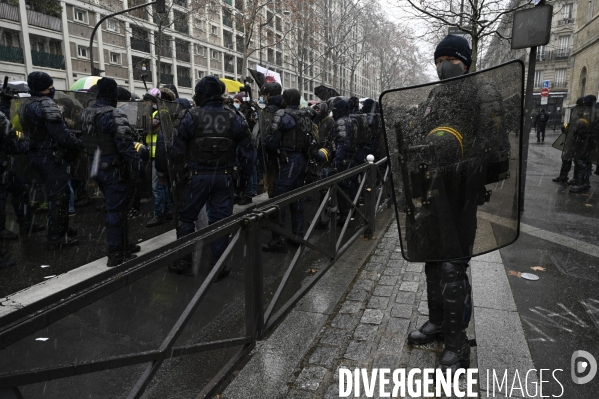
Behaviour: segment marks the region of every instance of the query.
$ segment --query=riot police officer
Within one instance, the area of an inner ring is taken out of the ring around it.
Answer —
[[[258,145],[257,158],[258,174],[263,176],[264,191],[268,193],[270,199],[274,196],[273,191],[274,167],[276,160],[269,158],[269,153],[264,147],[266,139],[269,133],[275,113],[282,108],[283,99],[281,95],[282,91],[281,85],[277,82],[267,82],[261,89],[260,94],[263,100],[266,104],[265,108],[258,112],[258,119],[260,135],[260,144]]]
[[[379,153],[379,148],[381,137],[379,129],[380,125],[380,115],[377,110],[376,103],[373,99],[369,98],[363,101],[362,114],[366,115],[369,131],[368,141],[365,146],[365,155],[372,154],[377,160],[385,156],[380,154]]]
[[[53,80],[46,72],[31,72],[27,80],[31,96],[23,100],[19,113],[19,119],[26,136],[30,141],[30,147],[29,158],[31,165],[43,182],[46,198],[49,204],[48,221],[48,239],[47,246],[48,250],[60,249],[64,246],[77,245],[79,241],[72,237],[77,234],[75,230],[69,228],[69,218],[68,213],[70,193],[68,185],[69,177],[69,162],[75,159],[77,155],[83,148],[83,143],[72,134],[65,126],[62,114],[53,100],[55,90],[53,86]]]
[[[331,137],[334,147],[334,153],[331,173],[335,173],[342,172],[356,166],[355,156],[356,152],[357,136],[358,129],[355,120],[350,117],[350,110],[348,102],[343,99],[334,103],[333,110],[333,118],[336,123]],[[358,185],[358,180],[357,175],[341,181],[340,186],[346,195],[353,201],[357,193]],[[343,225],[350,212],[351,204],[344,198],[339,198],[340,217],[338,221],[338,225]]]
[[[368,120],[367,116],[360,111],[359,106],[359,99],[356,97],[350,97],[348,101],[350,109],[350,116],[355,122],[355,126],[357,127],[356,138],[356,153],[355,155],[356,167],[366,162],[366,148],[370,134]]]
[[[301,94],[297,89],[288,89],[283,92],[283,104],[285,108],[280,110],[275,113],[271,127],[270,133],[266,140],[266,147],[275,164],[273,186],[273,197],[277,196],[303,186],[307,163],[307,151],[311,142],[312,128],[311,114],[306,110],[299,110]],[[302,201],[297,201],[288,205],[291,215],[291,233],[297,236],[303,236],[304,230],[304,218]],[[285,239],[273,231],[271,240],[262,247],[263,251],[270,252],[287,252]],[[285,224],[286,209],[280,208],[281,228]]]
[[[233,193],[232,174],[238,146],[251,146],[248,125],[242,116],[223,104],[224,88],[216,76],[206,76],[196,84],[194,99],[197,107],[185,111],[178,125],[178,133],[173,144],[171,163],[177,171],[178,179],[186,179],[178,208],[177,239],[195,232],[195,222],[202,207],[209,203],[209,222],[214,223],[231,215],[233,211]],[[193,274],[191,253],[169,266],[169,271],[189,276]],[[225,236],[211,242],[212,257],[211,266],[215,265],[226,248],[229,238]],[[247,175],[246,162],[242,159],[240,163],[244,167],[240,172]],[[224,269],[218,279],[225,277],[229,272]],[[183,180],[175,183],[181,185]]]
[[[98,89],[97,100],[92,106],[84,110],[82,116],[82,130],[86,153],[90,157],[91,175],[106,198],[106,232],[108,244],[108,257],[107,266],[113,267],[136,257],[133,253],[138,252],[140,247],[134,244],[130,244],[128,239],[127,216],[130,201],[132,173],[144,173],[145,163],[149,158],[148,149],[140,143],[134,142],[132,132],[126,115],[121,109],[117,108],[117,83],[111,78],[104,77],[97,82]]]
[[[424,104],[420,104],[415,112],[413,123],[405,123],[413,129],[407,135],[416,147],[420,143],[425,147],[410,167],[413,171],[425,170],[431,173],[415,172],[426,187],[421,188],[423,205],[418,211],[410,202],[406,238],[408,249],[417,259],[420,253],[426,251],[425,259],[456,259],[445,261],[425,263],[429,320],[417,330],[411,332],[407,339],[414,344],[424,344],[439,338],[444,339],[444,348],[439,360],[442,371],[470,367],[470,346],[465,332],[470,320],[472,310],[471,289],[466,272],[473,249],[477,226],[477,207],[489,200],[490,192],[486,191],[485,184],[498,180],[481,171],[501,171],[509,161],[494,155],[487,155],[489,147],[504,155],[510,147],[502,122],[501,97],[495,88],[472,78],[442,84],[431,92]],[[460,36],[448,35],[437,46],[434,55],[438,76],[442,80],[460,76],[467,73],[472,61],[469,43]],[[419,189],[414,183],[413,190]]]

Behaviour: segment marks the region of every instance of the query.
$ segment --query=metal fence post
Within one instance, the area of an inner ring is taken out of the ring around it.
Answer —
[[[256,215],[250,215],[244,219],[243,236],[244,253],[248,262],[245,268],[245,289],[246,327],[246,335],[252,337],[256,340],[262,339],[264,332],[264,305],[263,274],[261,253],[259,241],[260,233],[260,228],[259,217]]]
[[[364,188],[365,192],[364,196],[365,212],[367,218],[368,228],[364,233],[364,236],[368,239],[372,239],[374,234],[375,228],[377,193],[376,187],[377,175],[377,165],[374,164],[374,155],[368,155],[367,160],[369,167],[365,173],[366,183]]]

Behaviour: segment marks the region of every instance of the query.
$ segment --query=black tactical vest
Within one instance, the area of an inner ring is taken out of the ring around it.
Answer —
[[[236,143],[233,137],[233,126],[235,114],[232,110],[226,108],[218,111],[210,111],[199,108],[195,108],[189,111],[194,120],[195,128],[195,133],[193,138],[188,143],[186,157],[186,162],[193,162],[201,165],[213,167],[224,167],[235,161],[236,155]]]
[[[33,141],[44,141],[48,139],[48,131],[45,124],[37,125],[34,124],[26,117],[25,112],[28,106],[36,102],[41,102],[45,99],[41,97],[33,97],[23,98],[19,112],[19,117],[21,125],[27,138]]]
[[[350,117],[355,120],[357,126],[356,139],[356,145],[359,146],[363,145],[367,143],[370,136],[370,129],[368,121],[368,118],[366,114],[351,114]]]
[[[310,114],[306,111],[302,110],[284,109],[284,112],[288,114],[294,118],[295,122],[294,128],[286,131],[282,131],[281,147],[290,149],[295,152],[298,152],[306,150],[310,141],[310,137],[312,133],[312,122]]]
[[[85,151],[88,156],[94,156],[96,149],[99,148],[101,152],[101,156],[109,156],[118,155],[118,150],[114,141],[114,137],[109,132],[105,131],[98,125],[99,119],[103,114],[112,113],[115,108],[114,107],[106,106],[107,107],[93,108],[88,108],[83,111],[81,116],[82,120],[82,140],[85,147]]]

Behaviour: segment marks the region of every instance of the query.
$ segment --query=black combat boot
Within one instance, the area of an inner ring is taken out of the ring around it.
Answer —
[[[242,195],[238,202],[238,205],[243,206],[243,205],[247,205],[253,203],[253,201],[251,197],[246,195]]]
[[[412,331],[408,336],[408,341],[413,344],[419,345],[428,343],[438,339],[443,340],[443,296],[441,290],[441,281],[437,262],[430,262],[425,264],[425,269],[427,289],[427,297],[429,313],[429,320],[425,323],[417,330]]]
[[[271,252],[286,253],[288,252],[285,238],[280,236],[273,233],[273,237],[267,244],[263,245],[262,246],[262,251],[267,252]]]
[[[128,251],[114,251],[108,253],[108,257],[107,266],[109,267],[113,267],[118,266],[128,261],[137,257],[137,255],[132,254]]]
[[[470,346],[464,330],[465,325],[464,318],[465,303],[467,299],[468,294],[466,286],[466,270],[465,265],[459,262],[441,262],[442,291],[444,310],[444,320],[443,324],[445,345],[440,357],[440,369],[445,373],[449,369],[453,375],[460,368],[468,368],[470,365]]]

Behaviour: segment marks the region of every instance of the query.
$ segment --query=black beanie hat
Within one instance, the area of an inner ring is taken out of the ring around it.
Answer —
[[[43,91],[47,89],[53,85],[53,80],[50,75],[44,72],[36,71],[29,74],[27,79],[27,83],[31,91],[35,92],[39,92]]]
[[[118,96],[117,84],[115,80],[107,77],[102,77],[97,83],[98,90],[97,97],[98,99],[102,99],[110,101],[116,101]]]
[[[359,98],[354,96],[349,98],[348,102],[350,109],[350,111],[353,111],[359,109]]]
[[[591,94],[584,97],[584,105],[589,106],[593,106],[597,100],[597,98],[596,96]]]
[[[196,94],[202,94],[208,97],[217,96],[221,96],[224,92],[224,87],[219,79],[212,75],[203,78],[196,84],[195,89]]]
[[[349,107],[349,103],[344,100],[340,100],[334,103],[333,109],[337,111],[337,113],[341,116],[348,114],[350,109]]]
[[[472,62],[471,51],[468,41],[463,37],[455,35],[447,35],[437,46],[434,53],[434,61],[441,56],[451,56],[460,60],[469,68]]]

